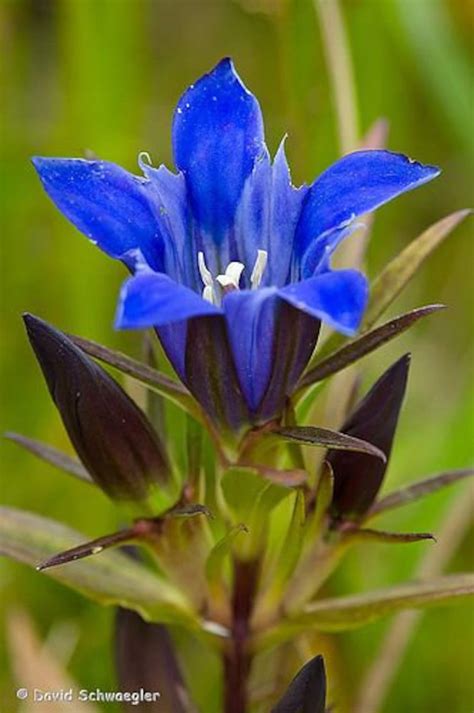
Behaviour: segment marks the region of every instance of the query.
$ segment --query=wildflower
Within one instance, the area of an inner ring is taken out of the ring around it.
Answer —
[[[437,176],[439,170],[390,151],[358,151],[343,157],[319,176],[310,186],[293,187],[282,141],[272,163],[264,138],[262,115],[256,98],[244,87],[230,60],[225,59],[186,91],[178,103],[173,122],[173,147],[177,173],[151,166],[147,153],[138,156],[143,178],[136,177],[113,163],[98,160],[39,158],[33,160],[47,193],[70,221],[111,257],[121,260],[133,274],[121,291],[116,323],[121,328],[155,327],[166,352],[177,373],[214,421],[236,430],[248,422],[262,423],[280,415],[315,347],[321,320],[348,336],[357,331],[367,300],[366,277],[353,269],[331,270],[330,258],[340,242],[355,229],[358,217]]]

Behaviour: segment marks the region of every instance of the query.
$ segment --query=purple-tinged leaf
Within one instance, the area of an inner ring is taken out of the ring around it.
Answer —
[[[91,484],[95,484],[91,477],[79,460],[70,456],[43,442],[12,432],[8,432],[4,434],[6,438],[19,445],[42,460],[74,476],[80,480]]]
[[[141,500],[146,497],[151,486],[157,482],[165,484],[169,481],[170,469],[166,453],[155,432],[145,416],[125,392],[105,371],[89,358],[62,333],[36,317],[25,315],[24,319],[30,341],[42,370],[52,397],[59,411],[70,438],[81,461],[97,484],[112,498],[132,500]]]
[[[318,655],[305,664],[301,670],[295,676],[284,695],[273,709],[271,713],[324,713],[325,709],[326,695],[326,677],[323,657]]]
[[[115,533],[97,538],[93,540],[79,545],[54,555],[36,566],[37,571],[42,571],[92,556],[101,553],[105,550],[134,541],[137,538],[132,527],[130,529],[119,531]]]
[[[383,451],[375,445],[360,438],[348,434],[317,427],[288,427],[275,429],[272,433],[290,441],[296,441],[306,445],[328,448],[332,450],[340,450],[361,453],[372,458],[376,458],[384,464],[386,461],[386,457]]]
[[[401,334],[415,324],[418,320],[445,308],[442,304],[436,304],[419,308],[408,312],[387,322],[371,331],[361,335],[337,351],[331,354],[304,375],[300,382],[300,388],[308,386],[327,378],[347,367]]]
[[[109,548],[131,543],[157,543],[157,539],[161,537],[165,521],[171,518],[190,517],[200,514],[210,516],[210,512],[205,506],[198,504],[193,504],[188,506],[172,508],[160,517],[137,519],[132,527],[103,536],[56,554],[37,566],[37,570],[40,571],[98,554]]]
[[[166,626],[145,622],[137,613],[120,607],[117,612],[115,624],[115,655],[119,687],[123,691],[136,691],[141,689],[152,692],[159,692],[160,696],[156,701],[146,703],[142,707],[151,713],[194,713],[195,709],[190,700],[171,638]],[[124,709],[131,712],[137,710],[137,706],[129,702]]]
[[[196,417],[198,408],[187,389],[183,385],[150,366],[134,359],[120,352],[113,350],[89,340],[73,335],[68,335],[72,342],[82,350],[91,356],[138,380],[167,398]]]
[[[121,605],[137,611],[147,619],[182,623],[191,626],[199,624],[186,597],[171,584],[125,554],[118,551],[107,550],[99,557],[91,557],[48,570],[46,574],[87,597],[104,605]],[[36,567],[38,563],[52,557],[55,552],[73,549],[86,539],[84,535],[49,519],[13,508],[1,507],[0,512],[0,553],[20,562]]]
[[[371,518],[395,508],[408,504],[437,491],[464,478],[474,475],[474,468],[463,469],[450,471],[432,476],[389,494],[373,504],[367,514],[367,518]]]
[[[410,360],[410,355],[405,355],[389,368],[374,385],[343,426],[341,430],[349,436],[366,440],[382,451],[386,457],[384,461],[376,460],[365,455],[331,450],[327,456],[334,473],[334,492],[331,510],[334,518],[359,520],[372,504],[382,484],[391,450],[400,411],[406,387]]]

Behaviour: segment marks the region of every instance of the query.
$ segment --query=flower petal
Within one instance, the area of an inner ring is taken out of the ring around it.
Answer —
[[[188,89],[180,99],[174,116],[173,129],[173,143],[176,166],[185,173],[193,214],[200,228],[205,233],[210,234],[217,243],[221,241],[232,222],[245,181],[252,171],[255,161],[264,151],[263,122],[258,102],[242,83],[236,72],[230,59],[224,59],[216,67]]]
[[[272,182],[272,200],[270,234],[271,246],[269,250],[269,260],[267,269],[263,279],[263,285],[270,285],[283,286],[289,278],[292,254],[293,255],[295,230],[299,219],[304,198],[308,190],[306,184],[298,188],[293,186],[285,152],[283,139],[274,160]]]
[[[255,165],[243,188],[237,209],[233,229],[233,233],[238,260],[244,264],[246,269],[242,277],[242,285],[250,287],[251,272],[258,255],[258,250],[269,252],[272,169],[269,155],[265,154]],[[220,251],[224,264],[229,263],[231,255],[222,255],[222,247]]]
[[[157,219],[165,249],[164,254],[164,269],[160,271],[191,288],[197,290],[201,287],[201,282],[197,268],[197,255],[193,254],[191,246],[191,235],[190,214],[187,202],[187,193],[185,180],[183,175],[173,173],[163,165],[155,168],[143,159],[149,155],[142,153],[139,157],[139,164],[147,180],[147,190],[153,198],[153,204],[158,214]]]
[[[123,260],[132,268],[145,260],[151,268],[159,270],[163,268],[164,249],[157,222],[146,187],[146,181],[131,174],[113,163],[80,159],[47,158],[35,157],[33,162],[47,193],[64,215],[81,231],[109,255]]]
[[[176,283],[164,274],[148,272],[141,272],[124,283],[121,292],[119,305],[116,318],[116,327],[121,328],[135,328],[158,327],[200,315],[219,314],[221,310],[203,299],[197,294],[188,288]]]
[[[187,321],[187,329],[185,353],[185,382],[191,392],[204,409],[211,421],[217,425],[222,434],[225,430],[238,431],[249,422],[247,404],[240,388],[232,353],[227,334],[225,319],[223,315],[199,317]]]
[[[248,290],[231,292],[223,299],[223,307],[227,323],[227,329],[239,381],[243,393],[251,411],[256,411],[259,404],[266,390],[271,374],[276,310],[279,301],[277,288],[264,288],[253,291]]]
[[[355,218],[373,210],[401,194],[417,187],[436,177],[440,172],[438,168],[416,162],[403,155],[383,150],[365,150],[348,154],[328,168],[312,185],[306,197],[296,234],[296,244],[299,255],[303,256],[311,242],[323,234],[352,222]]]
[[[301,282],[289,285],[279,290],[279,295],[297,308],[325,322],[335,329],[345,334],[350,335],[354,334],[359,326],[368,298],[368,286],[366,278],[359,272],[352,270],[339,270],[326,272]]]

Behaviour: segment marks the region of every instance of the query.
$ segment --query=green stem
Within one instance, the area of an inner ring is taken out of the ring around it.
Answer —
[[[340,7],[338,0],[314,0],[320,23],[325,54],[331,79],[333,93],[338,122],[338,129],[340,149],[342,154],[355,150],[358,145],[358,125],[356,91],[348,40]]]

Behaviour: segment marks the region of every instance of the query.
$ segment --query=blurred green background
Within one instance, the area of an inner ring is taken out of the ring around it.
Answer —
[[[61,328],[139,354],[138,335],[114,333],[111,324],[123,270],[92,247],[53,207],[44,194],[29,162],[30,155],[81,156],[86,149],[135,171],[138,151],[149,150],[155,163],[170,163],[170,127],[172,110],[182,90],[224,55],[232,56],[241,75],[262,103],[270,149],[275,151],[283,132],[290,134],[287,145],[295,182],[309,181],[339,155],[334,105],[318,19],[312,0],[2,0],[0,8],[3,63],[0,69],[3,99],[2,244],[2,430],[16,430],[69,450],[69,445],[26,341],[20,316],[27,309]],[[450,212],[472,204],[474,102],[470,60],[473,5],[462,0],[348,0],[342,4],[354,67],[361,137],[377,117],[386,117],[390,124],[389,147],[443,168],[443,175],[433,183],[390,204],[378,213],[368,256],[368,271],[371,276],[426,226]],[[444,302],[450,307],[365,360],[364,384],[374,379],[396,356],[409,349],[414,354],[409,390],[386,488],[390,489],[423,475],[468,464],[472,440],[472,288],[474,259],[467,222],[443,245],[393,307],[392,314],[431,302]],[[71,648],[68,670],[84,687],[111,689],[114,679],[110,639],[113,615],[19,564],[2,563],[3,611],[19,605],[29,611],[42,637],[48,637],[65,661]],[[473,619],[467,606],[429,611],[419,626],[383,709],[384,713],[473,710]],[[89,537],[108,532],[117,525],[117,513],[104,496],[35,460],[11,443],[2,444],[2,501],[69,523]],[[332,591],[346,594],[409,579],[430,543],[404,546],[372,546],[354,550],[330,585]],[[325,643],[330,650],[331,699],[342,712],[376,652],[388,622],[382,622]],[[464,484],[397,512],[382,524],[404,530],[436,531]],[[1,710],[16,711],[12,673],[6,650],[2,647]],[[450,568],[468,569],[470,545],[466,534]]]

